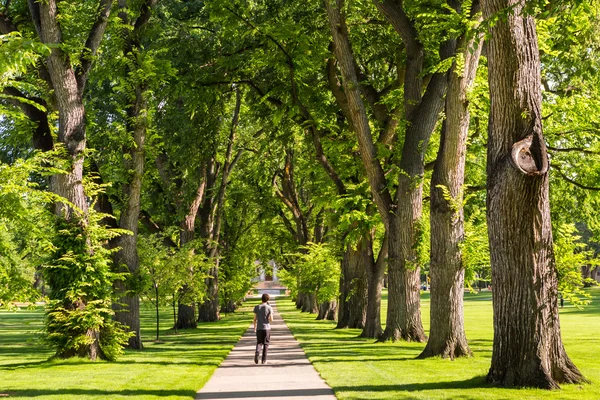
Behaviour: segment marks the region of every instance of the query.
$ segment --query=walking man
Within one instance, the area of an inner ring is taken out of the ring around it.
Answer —
[[[254,311],[254,319],[253,324],[257,339],[256,350],[254,360],[255,364],[258,364],[259,359],[260,349],[263,348],[262,359],[262,364],[266,363],[267,356],[270,339],[271,328],[270,323],[273,319],[273,311],[271,306],[268,302],[271,297],[266,293],[262,295],[262,304],[255,306]]]

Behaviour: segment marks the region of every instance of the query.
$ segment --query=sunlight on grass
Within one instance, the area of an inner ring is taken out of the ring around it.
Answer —
[[[172,325],[172,317],[166,308],[161,315],[161,324],[166,328],[161,331],[161,342],[155,342],[154,310],[146,307],[142,311],[142,334],[145,347],[143,351],[128,351],[115,362],[92,362],[83,359],[49,360],[53,353],[39,342],[38,334],[42,327],[43,314],[40,310],[11,312],[0,311],[0,394],[9,394],[10,398],[63,399],[73,400],[78,399],[190,399],[208,380],[216,368],[223,360],[253,319],[251,312],[256,301],[251,301],[235,313],[225,315],[221,321],[214,323],[201,323],[197,329],[180,331],[178,335],[167,329]]]
[[[563,385],[562,390],[549,392],[535,389],[504,389],[489,387],[484,380],[490,365],[493,335],[491,292],[465,294],[465,316],[466,332],[474,357],[469,359],[443,360],[439,358],[423,360],[415,360],[424,347],[425,343],[376,343],[372,340],[358,338],[360,329],[336,330],[333,322],[315,320],[315,315],[300,313],[290,301],[279,300],[278,307],[288,325],[319,373],[334,390],[338,399],[545,399],[600,399],[600,363],[596,360],[600,347],[600,288],[594,288],[594,302],[583,310],[567,305],[561,311],[561,325],[565,346],[570,357],[592,383],[588,385]],[[422,297],[423,320],[425,329],[429,330],[429,296],[425,293]]]

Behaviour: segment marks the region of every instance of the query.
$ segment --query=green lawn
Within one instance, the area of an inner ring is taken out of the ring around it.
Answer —
[[[592,292],[595,301],[583,310],[567,305],[561,311],[561,325],[565,346],[569,355],[582,372],[593,383],[581,385],[563,385],[562,390],[550,392],[532,389],[503,389],[491,387],[485,384],[484,379],[490,365],[493,335],[491,293],[466,294],[465,315],[466,332],[474,357],[469,359],[445,360],[439,358],[424,360],[415,359],[424,347],[424,343],[375,343],[371,340],[357,338],[361,330],[336,330],[333,323],[325,321],[315,321],[315,316],[298,312],[290,300],[278,301],[278,308],[318,372],[335,391],[338,399],[558,399],[600,399],[600,288],[595,288]],[[423,294],[422,307],[425,330],[429,329],[429,295]]]
[[[185,330],[176,335],[164,329],[160,343],[152,342],[155,337],[154,312],[151,308],[142,310],[142,333],[145,351],[128,351],[115,362],[92,362],[83,359],[49,360],[53,353],[38,341],[38,334],[42,326],[43,316],[41,311],[22,311],[14,312],[0,311],[0,396],[8,394],[9,398],[68,399],[189,399],[203,386],[251,322],[253,302],[248,302],[245,307],[233,314],[226,315],[218,323],[202,323],[196,330]],[[167,328],[173,325],[169,310],[163,310],[162,323]]]

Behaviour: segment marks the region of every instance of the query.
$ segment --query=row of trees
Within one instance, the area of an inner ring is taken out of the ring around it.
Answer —
[[[198,322],[219,320],[221,311],[233,311],[250,287],[257,259],[277,259],[301,309],[332,318],[337,307],[338,328],[363,328],[362,336],[382,340],[428,341],[421,357],[471,355],[464,331],[462,299],[465,283],[491,266],[494,291],[494,352],[488,380],[501,385],[546,387],[584,380],[562,348],[557,307],[558,287],[564,296],[578,302],[581,277],[574,271],[593,256],[577,238],[576,221],[591,239],[600,233],[595,212],[598,171],[580,156],[597,157],[598,107],[598,2],[449,1],[251,1],[210,1],[195,3],[167,0],[48,2],[0,1],[1,129],[0,195],[14,206],[0,208],[2,263],[0,279],[7,282],[1,300],[31,300],[33,283],[49,289],[48,338],[59,356],[116,357],[122,343],[140,349],[139,298],[144,293],[158,305],[167,299],[176,310],[175,328],[194,328]],[[427,338],[421,322],[419,288],[424,268],[431,278],[431,330]],[[381,295],[385,270],[390,288],[386,328],[381,325]],[[553,231],[560,245],[553,251]]]

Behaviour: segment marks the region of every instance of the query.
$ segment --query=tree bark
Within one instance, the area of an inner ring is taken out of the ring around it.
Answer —
[[[181,223],[180,230],[180,245],[183,246],[195,239],[195,223],[200,206],[205,200],[206,189],[210,182],[209,176],[213,170],[214,165],[212,159],[202,167],[201,183],[198,186],[194,199],[190,205],[184,219]],[[180,329],[196,328],[197,324],[195,312],[195,304],[187,304],[180,302],[178,306],[177,318],[175,324],[175,329],[182,328]],[[186,285],[181,290],[185,292],[190,289]],[[191,269],[190,274],[195,273]]]
[[[333,321],[337,320],[337,315],[338,305],[336,300],[330,300],[332,301],[325,302],[320,304],[318,313],[317,320],[329,320]]]
[[[174,329],[195,329],[197,326],[197,321],[195,313],[195,304],[178,303],[177,317],[177,321]]]
[[[503,386],[523,386],[550,389],[558,388],[560,383],[573,383],[585,381],[582,375],[566,354],[561,337],[558,309],[557,274],[553,251],[548,189],[548,156],[542,132],[540,65],[534,16],[527,13],[524,0],[483,0],[484,18],[489,19],[509,11],[505,17],[499,18],[490,30],[491,35],[488,49],[490,98],[491,104],[488,137],[487,180],[487,214],[492,274],[494,318],[494,336],[492,362],[487,378],[490,383]]]
[[[381,323],[381,300],[383,285],[383,280],[386,262],[388,247],[388,240],[386,235],[383,241],[377,261],[373,260],[373,255],[371,254],[368,261],[365,265],[367,274],[368,290],[367,312],[366,317],[366,323],[360,337],[377,339],[382,335],[383,331]]]
[[[368,251],[367,245],[371,245],[363,238],[358,244],[356,249],[353,249],[351,245],[348,245],[341,264],[342,268],[340,279],[340,293],[338,307],[338,322],[336,328],[363,328],[366,322],[367,288],[366,270],[364,264],[369,256],[364,253]]]
[[[316,295],[313,293],[304,293],[300,295],[303,298],[301,312],[316,313],[318,313],[319,309],[316,298]]]
[[[199,307],[198,322],[211,322],[218,321],[220,317],[219,284],[219,249],[220,245],[219,241],[220,237],[225,204],[225,197],[229,178],[234,166],[241,156],[243,150],[239,150],[234,159],[233,152],[233,147],[235,140],[239,120],[241,105],[241,92],[239,88],[235,88],[236,100],[231,125],[231,129],[228,142],[222,174],[221,182],[218,194],[214,220],[214,228],[208,248],[208,257],[215,263],[209,272],[210,277],[206,279],[207,293],[207,299]]]
[[[57,203],[55,212],[59,217],[75,224],[88,225],[88,205],[83,186],[83,166],[86,143],[86,131],[85,110],[83,102],[83,94],[85,86],[85,78],[91,67],[91,59],[95,54],[105,30],[112,3],[106,0],[99,3],[98,16],[89,33],[81,60],[82,64],[78,72],[71,64],[69,56],[62,48],[62,34],[59,23],[59,14],[56,0],[41,2],[29,0],[28,4],[36,31],[42,42],[52,46],[47,62],[49,79],[53,88],[59,115],[58,141],[64,145],[70,159],[70,169],[64,174],[54,175],[50,180],[50,188],[52,192],[66,199],[71,204]],[[100,330],[90,328],[86,334],[92,339],[89,345],[80,347],[79,355],[69,350],[56,356],[66,358],[77,355],[94,360],[98,357],[105,358],[100,347]],[[81,298],[65,306],[72,309],[84,309],[90,299]],[[51,140],[46,137],[40,146],[48,146]],[[45,133],[39,131],[41,139]],[[40,122],[44,122],[44,118],[40,118]]]
[[[145,147],[146,130],[148,125],[147,110],[147,86],[139,81],[134,83],[135,91],[135,99],[133,103],[127,106],[127,130],[133,141],[133,145],[123,151],[130,154],[130,159],[124,159],[126,170],[131,171],[131,175],[123,188],[123,197],[127,201],[122,205],[119,227],[131,231],[132,235],[123,235],[116,239],[116,244],[120,249],[114,256],[115,264],[119,270],[127,271],[132,279],[136,279],[139,272],[139,257],[137,251],[137,240],[140,209],[140,201],[144,171]],[[134,349],[143,349],[140,328],[140,299],[137,293],[132,292],[127,282],[118,282],[115,286],[119,300],[114,307],[116,320],[129,327],[130,332],[135,334],[129,339],[128,347]],[[133,23],[133,30],[123,29],[126,36],[123,52],[126,57],[136,57],[130,53],[139,51],[141,47],[141,34],[150,18],[152,10],[158,0],[147,0],[142,3],[140,15]],[[127,1],[123,0],[119,2],[119,16],[123,25],[129,26]],[[128,66],[126,74],[131,74]],[[129,76],[125,79],[133,79]],[[133,60],[134,66],[137,61]]]
[[[464,237],[463,191],[466,149],[470,118],[467,95],[468,90],[474,80],[482,47],[482,35],[473,35],[469,40],[466,33],[460,40],[460,48],[464,65],[458,66],[455,61],[451,69],[446,100],[446,119],[442,127],[441,142],[434,168],[430,189],[430,225],[431,239],[430,268],[431,287],[430,332],[427,344],[419,358],[439,356],[449,358],[471,355],[464,329],[463,302],[464,290],[464,269],[460,246]],[[478,12],[478,7],[471,10],[472,15]]]

